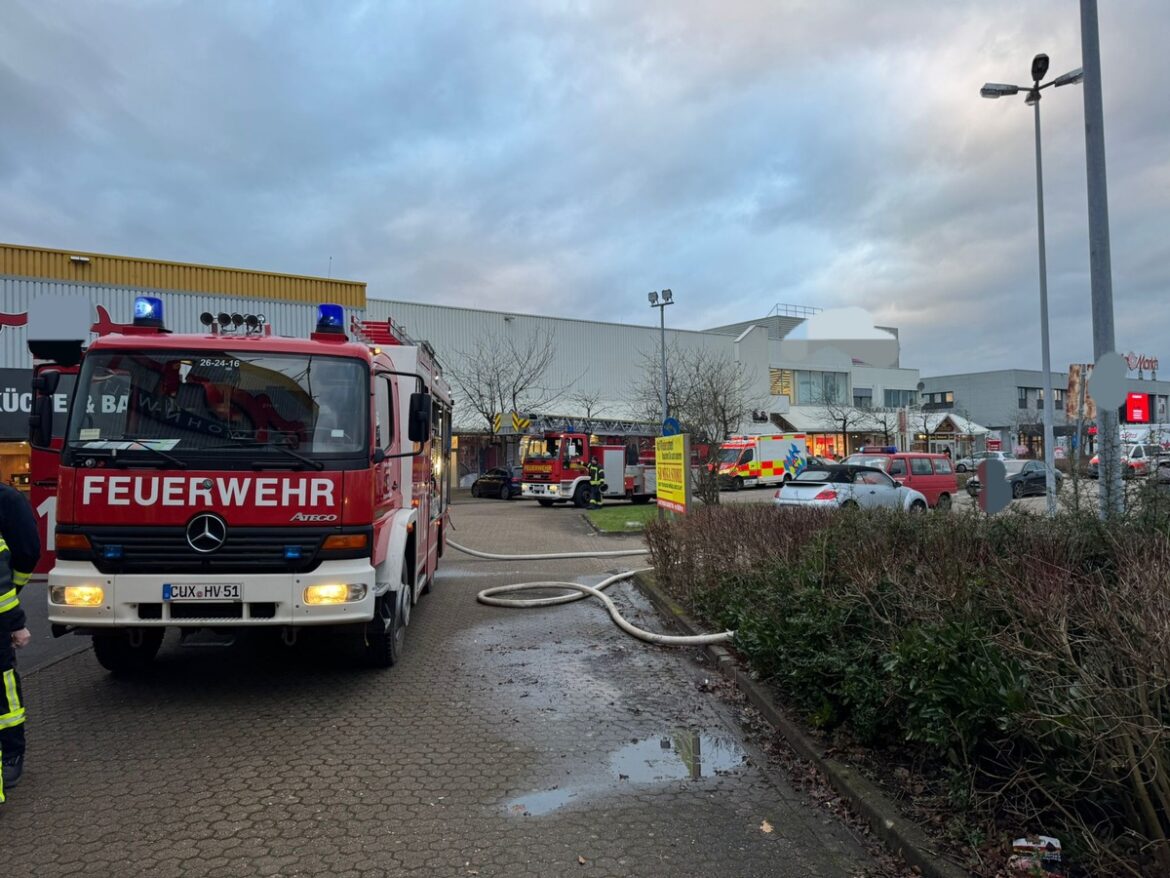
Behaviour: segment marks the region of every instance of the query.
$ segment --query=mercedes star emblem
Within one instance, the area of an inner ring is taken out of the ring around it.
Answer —
[[[222,546],[226,538],[227,526],[223,519],[216,515],[208,513],[204,513],[193,518],[188,525],[186,531],[186,538],[189,545],[197,552],[204,554],[214,552]]]

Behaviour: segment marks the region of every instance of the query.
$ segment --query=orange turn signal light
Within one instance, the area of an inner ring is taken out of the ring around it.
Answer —
[[[85,534],[75,533],[58,533],[55,536],[55,547],[58,551],[62,549],[69,550],[81,550],[86,551],[91,550],[91,545],[89,539]]]
[[[362,549],[368,547],[368,536],[365,534],[336,534],[327,537],[322,545],[322,549]]]

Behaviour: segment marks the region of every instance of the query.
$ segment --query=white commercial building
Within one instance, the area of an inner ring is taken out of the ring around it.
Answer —
[[[741,432],[800,431],[811,435],[810,449],[822,453],[844,453],[883,432],[872,424],[872,411],[910,406],[916,400],[919,371],[901,367],[897,330],[875,328],[858,308],[839,313],[779,306],[767,317],[700,331],[665,329],[669,371],[671,357],[701,351],[715,357],[726,356],[741,365],[750,385],[755,416],[741,424]],[[471,362],[502,350],[534,350],[550,343],[555,353],[529,399],[541,399],[539,406],[520,400],[521,432],[573,427],[604,435],[650,434],[657,426],[638,399],[638,385],[658,381],[661,328],[376,299],[367,298],[366,320],[392,320],[409,335],[430,342],[448,373],[468,370]],[[456,426],[462,434],[496,432],[487,419],[457,398]],[[841,408],[859,410],[849,418],[849,437],[842,433],[835,414]],[[498,432],[507,435],[517,432],[505,410]],[[487,460],[463,461],[468,468],[502,463],[492,454]]]

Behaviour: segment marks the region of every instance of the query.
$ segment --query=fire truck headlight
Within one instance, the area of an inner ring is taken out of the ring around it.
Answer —
[[[53,604],[80,607],[97,607],[102,605],[104,598],[104,590],[101,586],[81,585],[79,586],[53,586],[50,590],[50,599]]]
[[[321,605],[338,604],[359,601],[366,597],[366,584],[324,583],[307,586],[304,591],[304,602],[309,605]]]
[[[558,486],[556,485],[550,485],[548,490],[550,491],[548,492],[553,494],[558,493]]]

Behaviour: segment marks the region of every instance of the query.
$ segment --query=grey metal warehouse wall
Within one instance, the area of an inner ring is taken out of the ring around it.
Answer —
[[[543,383],[565,394],[560,402],[547,408],[546,414],[582,414],[581,407],[572,402],[573,395],[599,393],[602,401],[593,415],[603,418],[625,418],[634,415],[629,403],[633,385],[642,377],[645,354],[658,356],[661,330],[656,326],[639,326],[488,311],[455,307],[384,300],[368,297],[366,319],[374,320],[394,319],[413,338],[430,341],[447,373],[458,367],[462,355],[474,351],[479,340],[516,339],[519,344],[539,333],[550,332],[557,350],[555,360]],[[687,349],[701,348],[734,356],[734,337],[667,328],[667,344]],[[476,416],[457,406],[459,426],[473,425]]]
[[[104,307],[115,324],[131,322],[134,297],[145,294],[154,295],[163,300],[167,327],[177,332],[201,332],[200,313],[224,311],[264,315],[277,335],[306,337],[315,327],[316,308],[314,304],[278,301],[268,298],[251,298],[205,293],[156,291],[133,288],[49,280],[5,277],[0,279],[0,368],[27,368],[31,366],[25,326],[8,323],[9,318],[25,314],[34,298],[44,295],[83,295],[96,306]],[[348,308],[346,318],[364,315],[363,309]]]

